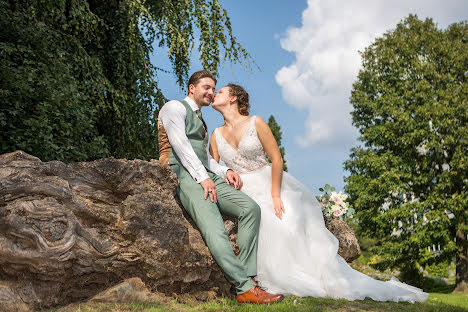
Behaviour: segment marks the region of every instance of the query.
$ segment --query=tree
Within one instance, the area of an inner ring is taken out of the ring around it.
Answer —
[[[287,167],[285,157],[285,151],[284,147],[281,146],[282,132],[280,127],[277,123],[273,115],[271,115],[268,120],[268,125],[272,132],[280,151],[283,161],[283,170],[287,172]],[[272,160],[268,159],[269,163],[270,162]]]
[[[361,234],[376,238],[378,242],[374,250],[380,257],[377,265],[381,267],[401,267],[402,273],[401,278],[418,283],[418,265],[431,265],[456,259],[456,281],[458,289],[462,290],[468,286],[468,250],[467,245],[468,223],[467,160],[468,76],[468,24],[463,22],[450,25],[446,30],[438,29],[432,19],[420,20],[416,16],[410,15],[392,30],[384,34],[362,52],[362,68],[353,87],[351,96],[353,124],[360,130],[360,139],[365,145],[351,149],[350,159],[345,162],[345,169],[351,173],[346,179],[346,188],[352,205],[356,208]],[[440,244],[441,254],[436,255],[429,248]]]
[[[239,62],[248,66],[250,57],[232,33],[229,17],[217,0],[123,1],[67,0],[49,1],[45,0],[19,1],[0,0],[0,75],[0,154],[21,149],[44,160],[82,161],[108,156],[149,159],[158,156],[156,119],[158,111],[165,99],[157,83],[158,68],[149,62],[154,43],[167,48],[169,58],[172,64],[172,70],[180,87],[184,88],[190,66],[190,54],[197,41],[202,65],[216,74],[221,61]]]

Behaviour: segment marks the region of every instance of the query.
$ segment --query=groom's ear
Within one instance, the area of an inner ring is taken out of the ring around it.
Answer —
[[[194,93],[193,92],[195,88],[195,85],[191,84],[189,84],[188,89],[188,94]]]
[[[232,96],[230,100],[231,105],[232,104],[237,101],[237,96]]]

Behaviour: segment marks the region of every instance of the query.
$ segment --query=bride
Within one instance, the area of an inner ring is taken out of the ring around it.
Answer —
[[[259,237],[257,263],[257,279],[261,285],[268,288],[271,292],[303,296],[344,298],[350,300],[362,299],[369,297],[377,301],[425,301],[429,295],[418,288],[402,283],[395,279],[385,282],[373,279],[353,269],[337,254],[338,242],[334,235],[326,229],[320,206],[312,192],[290,175],[282,170],[283,166],[282,159],[276,142],[267,124],[258,116],[248,116],[249,106],[249,95],[240,85],[230,84],[218,91],[213,101],[212,107],[223,115],[225,124],[214,131],[210,141],[210,152],[216,161],[221,160],[240,175],[243,182],[242,190],[261,206],[261,219]],[[270,158],[272,165],[268,164],[265,154]]]

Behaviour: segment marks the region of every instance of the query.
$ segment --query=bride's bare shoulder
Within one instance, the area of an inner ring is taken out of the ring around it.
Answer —
[[[212,131],[211,138],[214,138],[216,134],[216,132],[217,132],[221,131],[218,129],[221,127],[217,127]]]
[[[214,129],[212,134],[215,134],[215,132],[219,132],[217,133],[222,134],[224,130],[225,126],[226,125],[223,125],[219,126]]]
[[[267,123],[259,116],[252,116],[252,118],[255,118],[255,125],[257,129],[257,132],[259,128],[264,128],[265,126],[268,127]]]

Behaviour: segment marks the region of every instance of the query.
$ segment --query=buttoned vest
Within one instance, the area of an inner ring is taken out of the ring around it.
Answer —
[[[207,150],[208,136],[201,119],[196,114],[185,100],[179,101],[183,104],[186,110],[185,127],[185,132],[195,153],[204,166],[208,168]],[[160,163],[166,163],[167,155],[168,153],[169,155],[167,163],[171,165],[177,164],[182,165],[178,156],[170,146],[168,143],[167,136],[163,127],[158,127],[158,138],[160,150]]]

